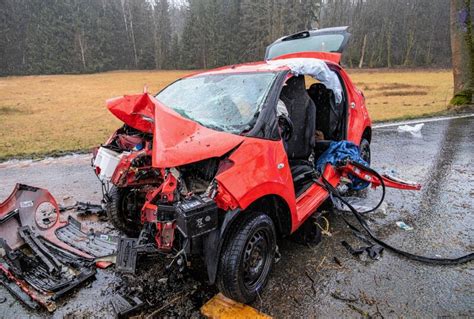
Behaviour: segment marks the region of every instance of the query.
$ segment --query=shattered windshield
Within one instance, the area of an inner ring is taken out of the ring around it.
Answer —
[[[251,124],[258,113],[276,76],[274,72],[260,72],[256,73],[221,74],[206,75],[182,79],[170,85],[155,96],[158,100],[184,117],[195,121],[209,128],[239,134],[251,128]]]

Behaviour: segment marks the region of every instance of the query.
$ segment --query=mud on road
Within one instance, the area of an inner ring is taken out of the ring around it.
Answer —
[[[329,232],[319,246],[303,246],[284,239],[278,243],[283,257],[275,266],[270,281],[263,294],[252,306],[268,314],[279,318],[302,317],[439,317],[474,317],[473,263],[455,266],[430,266],[407,260],[385,250],[379,260],[373,261],[364,254],[355,258],[339,243],[344,239],[354,247],[364,246],[363,242],[354,237],[342,220],[341,213],[351,220],[350,213],[339,212],[328,216]],[[386,127],[375,130],[372,143],[372,167],[381,172],[388,172],[422,183],[423,189],[418,192],[388,189],[383,208],[367,216],[370,225],[382,239],[407,251],[430,256],[455,257],[474,251],[474,144],[474,120],[473,117],[426,123],[420,137],[398,132],[396,127]],[[157,316],[199,317],[199,307],[217,292],[215,288],[207,285],[199,267],[184,274],[169,277],[164,273],[165,259],[148,259],[141,263],[136,276],[116,274],[113,269],[98,270],[96,280],[81,288],[58,304],[58,310],[51,315],[56,318],[66,317],[109,318],[114,316],[109,300],[118,292],[138,294],[149,304],[148,314],[158,310]],[[0,163],[0,199],[6,198],[17,182],[47,188],[60,203],[69,204],[75,200],[97,202],[101,200],[100,185],[92,171],[88,156],[78,155],[63,158],[38,161],[13,161]],[[0,318],[49,317],[47,312],[31,312],[16,301],[4,288],[0,286],[0,300],[7,298],[0,306]],[[376,202],[381,192],[370,190],[364,202],[365,206]],[[414,228],[406,232],[395,225],[396,221],[403,221]],[[90,218],[82,224],[86,227],[99,227],[98,221]],[[100,224],[104,230],[108,224]]]

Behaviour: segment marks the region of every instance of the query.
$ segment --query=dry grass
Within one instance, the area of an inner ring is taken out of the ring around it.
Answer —
[[[104,141],[120,123],[107,110],[104,103],[106,99],[121,95],[142,92],[144,83],[148,85],[150,92],[155,92],[174,80],[190,72],[187,71],[138,71],[136,72],[112,72],[88,75],[63,75],[12,77],[0,78],[0,159],[48,154],[58,154],[64,152],[88,149]],[[384,120],[432,114],[446,109],[446,105],[452,93],[452,77],[449,71],[363,71],[355,70],[350,72],[353,80],[366,94],[368,108],[374,120]]]
[[[0,159],[9,157],[63,152],[87,149],[104,141],[120,123],[114,116],[107,111],[104,101],[109,98],[125,94],[132,94],[142,92],[146,83],[150,92],[155,92],[176,79],[190,72],[185,71],[155,72],[141,71],[143,72],[114,72],[86,75],[63,75],[12,77],[0,78]]]
[[[441,112],[446,110],[453,91],[453,81],[451,71],[446,70],[432,71],[407,70],[385,71],[366,71],[352,70],[351,77],[357,87],[363,91],[366,97],[367,106],[373,120],[380,121],[394,119],[399,119],[427,115]]]

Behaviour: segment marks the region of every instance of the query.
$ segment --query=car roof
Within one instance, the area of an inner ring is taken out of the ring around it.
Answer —
[[[205,75],[223,74],[232,73],[258,72],[269,72],[282,71],[289,70],[289,68],[285,66],[277,66],[269,64],[264,61],[256,62],[230,65],[212,69],[203,71],[200,71],[187,76],[187,77],[191,77]]]
[[[194,73],[187,76],[185,78],[204,75],[227,74],[235,73],[256,72],[270,72],[289,71],[290,67],[283,65],[276,64],[265,61],[258,61],[260,62],[255,62],[239,64],[231,65]],[[323,61],[329,65],[333,65],[338,66],[338,65],[331,61],[322,59],[316,59]]]

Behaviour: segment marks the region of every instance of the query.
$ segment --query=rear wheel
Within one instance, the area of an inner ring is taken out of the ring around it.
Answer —
[[[362,138],[361,143],[360,141],[359,150],[360,156],[370,167],[371,159],[371,154],[370,143],[366,138]],[[367,188],[360,190],[351,190],[346,194],[350,196],[363,197],[363,198],[367,196]]]
[[[299,244],[306,245],[310,244],[314,246],[319,244],[322,240],[322,235],[321,226],[322,217],[316,217],[312,216],[306,220],[289,238]]]
[[[370,165],[371,160],[371,156],[370,143],[367,139],[363,138],[362,139],[360,143],[359,150],[361,158],[365,161]]]
[[[217,281],[218,289],[230,298],[243,303],[248,303],[254,300],[267,283],[274,260],[276,248],[276,236],[274,224],[269,216],[262,213],[252,212],[244,216],[233,225],[221,254]]]
[[[108,193],[108,200],[106,204],[106,212],[109,220],[117,229],[130,236],[138,236],[140,229],[140,212],[143,201],[140,196],[139,192],[126,188],[120,188],[113,186]]]

